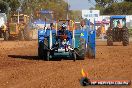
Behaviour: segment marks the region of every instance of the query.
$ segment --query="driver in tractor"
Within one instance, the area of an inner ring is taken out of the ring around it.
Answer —
[[[64,46],[66,52],[67,51],[67,47],[69,46],[67,46],[69,42],[68,39],[69,41],[68,36],[68,35],[66,31],[67,27],[65,23],[64,22],[61,26],[60,30],[58,32],[58,38],[57,39],[61,46]]]
[[[63,23],[60,30],[59,31],[61,35],[64,35],[65,33],[66,27],[65,23]]]
[[[65,39],[67,39],[67,36],[65,32],[66,31],[66,27],[65,23],[63,23],[59,31],[58,30],[59,34],[58,32],[59,35],[58,35],[61,40],[61,42]]]
[[[122,28],[122,26],[119,20],[117,22],[117,26],[118,28]]]

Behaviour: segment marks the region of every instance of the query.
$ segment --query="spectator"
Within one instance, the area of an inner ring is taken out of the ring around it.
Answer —
[[[104,23],[101,27],[101,36],[102,40],[104,40],[105,32],[105,28]]]

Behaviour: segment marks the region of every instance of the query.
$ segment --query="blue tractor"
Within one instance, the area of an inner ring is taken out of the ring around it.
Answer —
[[[124,16],[111,16],[110,19],[110,26],[107,31],[106,33],[107,35],[107,44],[108,46],[112,46],[113,44],[113,42],[122,42],[123,46],[125,46],[129,45],[129,32],[127,27],[126,26],[126,17]]]
[[[69,58],[73,58],[74,62],[77,59],[84,59],[87,54],[88,54],[88,56],[96,58],[95,57],[95,31],[88,31],[89,28],[85,29],[86,30],[76,29],[75,26],[75,22],[71,20],[58,20],[55,24],[51,23],[50,26],[50,28],[46,29],[39,29],[38,32],[38,56],[42,59],[49,61],[52,58],[57,58],[62,56]]]

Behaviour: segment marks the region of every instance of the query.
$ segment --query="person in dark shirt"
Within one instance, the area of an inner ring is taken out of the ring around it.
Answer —
[[[65,23],[63,23],[60,30],[60,32],[63,36],[65,33],[66,27]]]
[[[118,28],[122,28],[122,26],[119,20],[117,22],[117,26]]]

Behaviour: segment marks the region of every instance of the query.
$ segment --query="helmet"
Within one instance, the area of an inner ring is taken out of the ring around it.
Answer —
[[[62,25],[62,28],[66,28],[66,24],[64,22]]]

